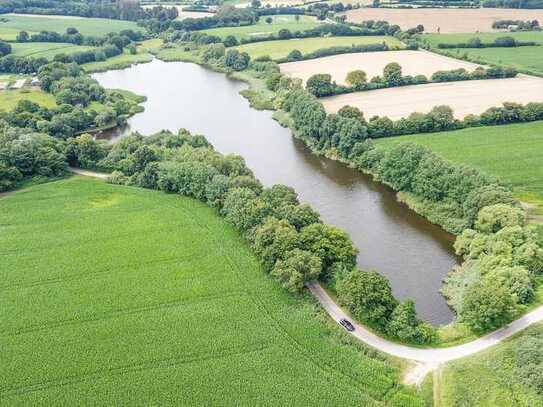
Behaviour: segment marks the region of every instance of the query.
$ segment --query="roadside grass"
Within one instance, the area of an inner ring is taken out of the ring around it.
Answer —
[[[470,128],[456,131],[412,135],[380,139],[376,140],[377,145],[387,149],[399,143],[414,142],[427,146],[437,153],[450,160],[467,164],[512,185],[517,195],[537,204],[543,204],[543,137],[543,120],[538,122],[524,123],[500,126]]]
[[[543,46],[527,46],[523,47],[499,48],[463,49],[457,49],[439,50],[440,53],[450,56],[454,58],[459,58],[482,64],[488,64],[514,68],[521,72],[539,76],[543,76]]]
[[[0,22],[0,38],[14,40],[17,33],[24,30],[30,33],[36,33],[44,30],[65,33],[67,28],[73,27],[77,29],[81,34],[101,37],[110,32],[118,32],[125,29],[131,29],[137,31],[144,30],[134,22],[121,20],[94,18],[47,16],[19,15],[3,14],[1,18],[9,21]]]
[[[246,44],[236,47],[241,52],[247,52],[253,59],[259,57],[267,55],[273,59],[284,58],[293,50],[297,49],[304,54],[315,51],[319,49],[337,46],[346,46],[366,44],[372,44],[386,42],[389,47],[404,48],[404,46],[400,41],[393,37],[385,36],[361,36],[347,37],[343,36],[341,37],[323,37],[272,41],[268,41]]]
[[[136,188],[112,185],[96,180],[74,177],[21,190],[0,199],[0,244],[2,256],[0,310],[1,321],[0,344],[6,363],[0,364],[1,398],[7,405],[62,404],[305,405],[424,406],[424,401],[412,390],[398,384],[402,364],[356,342],[327,317],[310,295],[294,296],[281,289],[273,279],[264,273],[244,240],[210,208],[193,199]]]
[[[276,34],[282,29],[287,29],[292,32],[308,30],[316,27],[321,23],[314,17],[302,15],[297,22],[294,15],[275,15],[273,16],[261,16],[259,20],[256,24],[247,26],[215,28],[201,31],[209,35],[216,35],[222,38],[231,35],[235,36],[238,40],[250,38],[265,37],[271,34]],[[269,25],[265,20],[269,17],[271,17],[273,21]]]
[[[537,394],[533,390],[522,384],[515,370],[515,350],[523,339],[531,333],[543,332],[543,325],[539,324],[530,328],[526,331],[487,350],[470,357],[451,362],[443,367],[438,393],[441,400],[434,400],[435,406],[459,406],[488,407],[495,406],[506,407],[539,406],[543,405],[543,397]]]
[[[37,42],[30,42],[28,43],[15,43],[11,44],[12,48],[12,54],[16,56],[25,57],[29,56],[37,58],[42,57],[51,60],[58,54],[64,53],[69,55],[74,53],[86,51],[94,49],[94,47],[88,46],[80,46],[68,43],[59,43]]]
[[[48,108],[53,108],[57,106],[54,96],[41,90],[31,89],[18,89],[16,90],[4,90],[0,91],[0,110],[9,111],[14,109],[19,101],[24,100],[28,100]]]
[[[498,32],[476,33],[458,33],[436,34],[426,34],[421,36],[420,38],[428,43],[433,47],[437,47],[439,43],[447,44],[466,43],[473,38],[479,38],[484,43],[489,43],[500,37],[512,37],[518,41],[532,41],[543,45],[543,31],[528,31],[526,32]]]

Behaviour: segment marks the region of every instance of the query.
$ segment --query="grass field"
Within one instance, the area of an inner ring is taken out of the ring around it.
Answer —
[[[520,71],[537,75],[543,76],[543,46],[525,46],[527,47],[504,48],[465,49],[446,50],[446,53],[453,57],[461,57],[465,55],[471,60],[481,63],[492,64],[516,68]]]
[[[314,28],[320,24],[315,17],[301,15],[299,21],[296,21],[293,15],[276,15],[271,17],[273,21],[271,24],[266,23],[265,21],[268,16],[262,16],[259,21],[255,25],[236,27],[231,27],[215,28],[201,31],[210,35],[216,35],[223,38],[229,35],[235,36],[238,40],[244,38],[251,38],[267,36],[270,34],[277,34],[282,29],[287,29],[292,32],[297,31],[302,31]]]
[[[107,33],[120,31],[124,29],[143,30],[135,22],[107,19],[58,16],[44,16],[22,15],[4,14],[1,18],[9,21],[4,22],[0,22],[0,38],[7,40],[14,40],[18,32],[23,30],[31,33],[35,33],[43,30],[64,33],[68,27],[72,27],[77,28],[82,35],[102,36]]]
[[[435,400],[435,406],[450,407],[454,406],[479,407],[532,407],[543,405],[543,396],[539,395],[520,381],[515,369],[517,356],[515,351],[522,341],[530,340],[531,336],[543,333],[543,325],[538,324],[522,334],[484,352],[468,358],[453,362],[445,366],[439,378],[439,400]]]
[[[414,393],[398,385],[399,367],[349,339],[339,327],[328,320],[310,297],[295,297],[282,290],[272,278],[264,274],[244,240],[210,208],[195,200],[154,191],[113,185],[78,177],[24,189],[0,199],[0,244],[2,256],[0,310],[1,322],[0,345],[2,352],[0,397],[5,405],[319,405],[346,405],[385,406],[424,406]],[[408,404],[408,395],[416,399]]]
[[[436,152],[450,160],[464,163],[470,165],[513,185],[517,193],[532,195],[543,200],[543,137],[543,121],[500,126],[473,128],[456,131],[428,134],[413,135],[381,139],[377,140],[378,145],[387,148],[402,142],[415,142],[429,147]]]
[[[532,41],[542,45],[543,41],[543,31],[531,31],[529,32],[504,32],[482,33],[466,33],[444,34],[426,34],[422,36],[422,40],[434,47],[437,47],[439,43],[448,44],[466,43],[473,38],[479,38],[484,43],[490,43],[498,38],[507,36],[515,38],[518,41]]]
[[[268,55],[273,59],[286,57],[292,50],[296,49],[300,51],[304,54],[323,48],[338,46],[348,46],[352,45],[381,43],[384,41],[391,47],[403,48],[403,44],[394,37],[380,36],[358,36],[354,37],[325,37],[287,40],[269,41],[247,44],[237,47],[240,51],[249,53],[252,58]]]
[[[89,46],[82,46],[66,43],[57,43],[35,42],[33,43],[16,43],[12,44],[12,55],[23,57],[30,56],[37,58],[42,57],[46,58],[51,61],[56,55],[61,53],[68,54],[90,50],[94,48]]]
[[[56,107],[55,97],[48,93],[38,90],[25,90],[18,89],[16,90],[4,90],[0,91],[0,110],[9,111],[15,108],[15,107],[20,100],[29,100],[42,106],[50,108]]]

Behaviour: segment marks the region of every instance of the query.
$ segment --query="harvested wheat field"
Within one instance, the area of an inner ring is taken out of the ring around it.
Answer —
[[[429,9],[423,8],[415,9],[362,8],[346,12],[348,21],[359,22],[370,20],[385,20],[392,24],[397,24],[403,29],[415,27],[419,24],[424,25],[426,33],[436,33],[439,27],[441,33],[465,33],[497,31],[491,28],[493,22],[499,20],[543,20],[543,10],[515,9],[491,9],[487,8],[473,9]]]
[[[431,110],[434,106],[447,105],[453,109],[456,117],[460,119],[469,114],[479,114],[491,107],[500,105],[504,102],[526,103],[543,101],[543,79],[526,76],[520,76],[516,78],[488,80],[477,80],[456,82],[438,83],[391,88],[340,95],[321,99],[326,110],[331,113],[336,112],[345,105],[355,106],[362,110],[366,118],[374,116],[387,116],[392,119],[399,119],[415,112],[425,113]]]
[[[345,84],[345,79],[348,73],[354,70],[362,70],[366,72],[368,80],[375,76],[382,75],[384,67],[389,63],[396,62],[400,64],[404,75],[424,75],[428,77],[437,71],[464,68],[469,71],[475,70],[479,65],[423,51],[391,51],[360,53],[344,54],[303,61],[291,62],[280,64],[281,72],[290,76],[302,79],[304,83],[311,75],[322,73],[330,74],[338,84]]]

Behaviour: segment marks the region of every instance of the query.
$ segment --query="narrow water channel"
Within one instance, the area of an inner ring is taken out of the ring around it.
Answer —
[[[257,177],[267,186],[277,183],[286,184],[296,189],[301,201],[309,203],[321,214],[324,221],[347,231],[359,249],[358,265],[361,269],[378,271],[390,279],[394,294],[399,298],[413,297],[421,317],[436,325],[451,322],[453,315],[439,291],[444,276],[457,262],[452,249],[452,236],[421,218],[396,200],[394,192],[364,175],[332,160],[314,156],[300,141],[293,138],[290,130],[282,127],[271,118],[271,112],[253,110],[239,93],[247,85],[193,64],[178,62],[166,63],[155,59],[152,63],[139,65],[123,70],[102,73],[93,75],[103,87],[125,89],[147,96],[144,112],[131,118],[127,126],[117,136],[137,131],[143,134],[151,134],[162,129],[176,131],[180,128],[205,135],[219,152],[241,154]]]

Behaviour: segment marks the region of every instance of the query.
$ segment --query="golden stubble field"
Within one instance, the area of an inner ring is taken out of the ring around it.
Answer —
[[[541,102],[543,98],[543,79],[522,75],[516,78],[438,83],[383,89],[334,96],[321,99],[327,112],[332,113],[336,112],[345,105],[355,106],[362,110],[366,118],[374,116],[387,116],[393,120],[405,117],[414,112],[420,112],[425,113],[431,110],[434,106],[447,105],[453,109],[456,118],[463,118],[469,114],[479,114],[491,107],[499,106],[504,102],[513,102],[525,104],[531,102]]]
[[[439,27],[441,33],[468,33],[497,31],[492,29],[492,22],[499,20],[536,20],[543,21],[543,10],[515,9],[491,9],[487,8],[471,9],[398,9],[372,8],[362,8],[346,12],[348,21],[359,22],[370,20],[385,20],[392,24],[397,24],[403,29],[413,28],[419,24],[424,25],[426,33],[436,33]]]
[[[402,67],[403,75],[424,75],[429,78],[437,71],[463,68],[471,72],[479,65],[423,51],[406,51],[390,51],[344,54],[310,60],[280,64],[281,72],[290,76],[302,79],[305,83],[309,77],[315,74],[324,73],[330,74],[338,84],[346,84],[345,79],[348,73],[354,70],[362,70],[366,72],[369,81],[374,76],[382,75],[384,67],[389,63],[394,62],[399,63]]]

